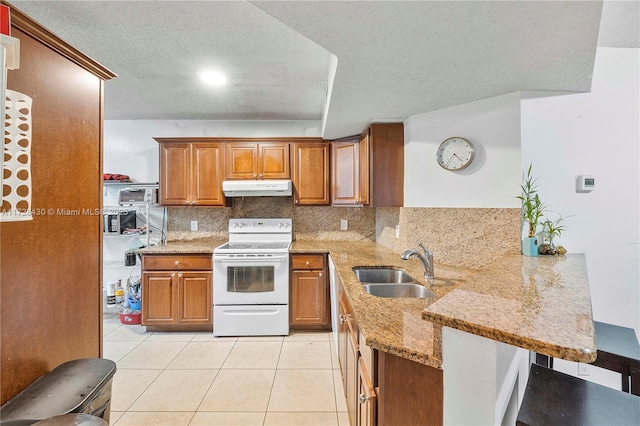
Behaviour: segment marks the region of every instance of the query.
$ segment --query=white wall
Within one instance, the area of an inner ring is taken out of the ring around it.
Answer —
[[[544,202],[549,204],[551,209],[565,216],[576,215],[566,219],[567,230],[559,240],[570,252],[586,252],[594,319],[635,329],[640,337],[640,276],[639,272],[640,236],[640,49],[597,48],[591,93],[539,98],[525,98],[522,102],[522,168],[527,167],[532,162],[535,175],[539,176],[539,192]],[[575,177],[582,174],[595,175],[596,189],[590,193],[575,193]]]
[[[516,92],[495,97],[410,117],[405,123],[405,207],[469,207],[484,208],[488,207],[517,208],[521,206],[515,197],[519,194],[520,170],[520,94]],[[476,148],[476,157],[470,167],[460,172],[451,172],[443,169],[436,163],[436,152],[441,142],[452,136],[466,137]]]
[[[169,120],[104,120],[104,173],[128,174],[134,182],[157,182],[159,178],[159,153],[158,144],[152,137],[176,137],[181,136],[204,137],[316,137],[321,136],[320,121],[257,121]]]

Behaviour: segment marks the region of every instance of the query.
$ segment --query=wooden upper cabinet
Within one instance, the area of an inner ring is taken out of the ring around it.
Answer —
[[[225,206],[225,200],[222,190],[222,185],[224,165],[224,144],[218,143],[209,143],[171,142],[165,139],[158,139],[160,146],[160,205]]]
[[[358,171],[359,177],[358,181],[359,193],[359,197],[358,204],[369,205],[370,203],[370,170],[372,166],[370,159],[370,141],[369,132],[366,131],[360,138],[358,145]]]
[[[160,144],[160,204],[167,205],[186,205],[190,203],[190,185],[191,163],[191,145],[187,143],[182,143],[178,144]]]
[[[404,203],[404,128],[403,123],[375,123],[370,125],[366,132],[369,163],[368,193],[370,194],[369,205],[373,207],[403,207]]]
[[[227,168],[226,179],[290,179],[290,174],[289,143],[283,142],[266,142],[262,143],[252,142],[230,142],[227,147]]]
[[[402,123],[376,123],[370,125],[361,135],[331,143],[332,148],[332,205],[368,205],[374,207],[402,207],[404,203],[404,134]]]
[[[291,160],[292,166],[293,200],[295,205],[328,205],[330,201],[329,192],[329,184],[330,180],[329,171],[329,144],[320,142],[318,143],[292,143],[292,156]]]
[[[226,203],[222,190],[222,185],[224,165],[224,145],[220,144],[198,143],[192,145],[192,197],[194,205],[203,206],[222,206]]]
[[[331,185],[332,205],[354,205],[361,204],[360,171],[360,147],[358,138],[331,143],[332,173]]]

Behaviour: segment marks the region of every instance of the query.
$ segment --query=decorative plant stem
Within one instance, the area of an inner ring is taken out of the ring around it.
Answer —
[[[541,201],[537,192],[537,178],[533,178],[532,173],[532,164],[530,164],[524,181],[520,186],[522,191],[522,195],[516,197],[522,201],[522,218],[528,222],[529,224],[528,236],[531,238],[535,237],[539,222],[542,217],[546,207]]]

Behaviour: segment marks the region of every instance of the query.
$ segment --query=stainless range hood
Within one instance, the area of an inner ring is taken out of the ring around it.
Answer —
[[[225,197],[247,197],[270,196],[292,196],[292,184],[291,180],[232,180],[230,181],[223,181],[222,186]]]

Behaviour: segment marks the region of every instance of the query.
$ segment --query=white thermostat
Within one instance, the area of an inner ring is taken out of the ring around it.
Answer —
[[[583,193],[590,192],[595,189],[595,180],[594,176],[588,175],[581,175],[576,177],[576,192]]]

